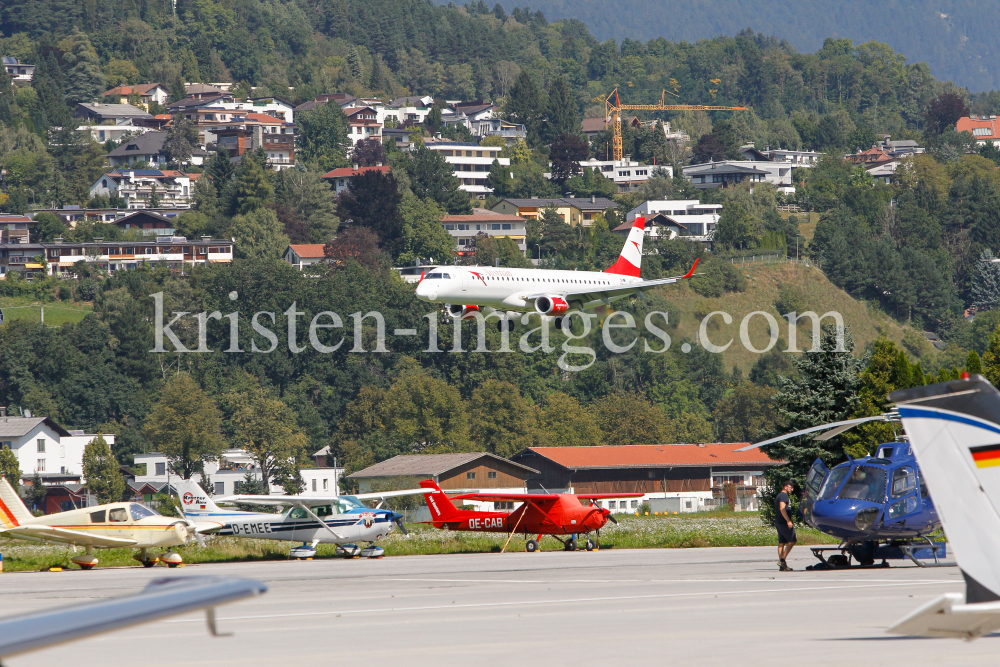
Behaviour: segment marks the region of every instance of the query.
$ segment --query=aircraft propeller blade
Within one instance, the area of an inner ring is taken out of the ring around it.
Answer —
[[[617,520],[612,516],[614,515],[609,513],[606,518],[615,524],[618,525],[618,524]]]
[[[392,521],[398,526],[398,527],[402,534],[407,535],[409,534],[403,523],[401,518],[397,518]]]

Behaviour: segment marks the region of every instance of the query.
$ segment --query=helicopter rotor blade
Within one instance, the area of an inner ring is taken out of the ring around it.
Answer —
[[[796,437],[820,431],[833,430],[838,431],[827,437],[833,437],[838,434],[863,423],[874,421],[893,421],[898,418],[897,413],[887,413],[879,415],[859,418],[830,423],[801,430],[773,438],[757,443],[740,448],[734,451],[740,452],[765,446]],[[826,434],[823,434],[816,440],[823,439]]]

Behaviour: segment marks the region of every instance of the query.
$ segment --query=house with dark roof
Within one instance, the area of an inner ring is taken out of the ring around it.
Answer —
[[[10,75],[14,84],[26,84],[32,81],[34,72],[36,65],[24,63],[17,58],[12,56],[2,56],[3,66],[9,76]]]
[[[83,453],[85,446],[97,435],[76,431],[69,431],[49,417],[29,416],[31,412],[25,412],[26,416],[6,416],[6,408],[0,408],[0,447],[11,450],[17,459],[24,480],[30,478],[36,473],[47,475],[72,475],[78,483],[83,473]],[[113,446],[115,435],[105,433],[104,439]]]
[[[432,479],[447,493],[466,493],[484,489],[515,491],[524,491],[527,477],[539,474],[537,469],[485,452],[461,453],[416,455],[400,455],[351,474],[346,477],[357,482],[361,493],[376,489],[381,490],[385,485],[401,483],[415,485],[419,480]]]
[[[167,162],[163,147],[167,137],[167,132],[150,131],[127,140],[106,155],[110,164],[115,167],[130,166],[137,162],[146,162],[152,167],[165,166]]]
[[[114,220],[113,224],[123,230],[138,229],[144,236],[158,236],[173,235],[175,231],[175,221],[164,216],[148,210],[138,210],[138,211]]]
[[[13,214],[0,214],[0,243],[28,243],[30,239],[30,232],[37,223],[33,219],[23,215]]]
[[[699,189],[707,189],[731,187],[744,182],[768,182],[779,191],[788,194],[793,194],[795,190],[791,175],[794,165],[786,162],[760,161],[740,161],[729,160],[699,164],[683,167],[683,176]]]
[[[493,211],[528,219],[536,219],[542,216],[544,210],[550,206],[555,207],[556,211],[561,215],[566,223],[572,226],[582,225],[586,227],[592,225],[597,216],[614,209],[617,205],[610,199],[594,196],[577,198],[572,196],[565,198],[541,198],[533,197],[526,199],[509,198],[502,200],[492,207]]]
[[[138,124],[132,121],[152,119],[152,115],[143,110],[128,104],[78,103],[73,112],[73,117],[97,124],[125,125]]]
[[[735,451],[748,443],[694,443],[620,446],[566,447],[531,447],[511,457],[511,461],[540,470],[538,474],[526,479],[529,491],[542,490],[576,493],[644,493],[644,498],[602,501],[602,505],[614,511],[635,511],[640,506],[653,500],[668,499],[673,511],[697,511],[726,503],[726,494],[735,492],[738,505],[743,509],[756,509],[757,489],[765,484],[764,471],[785,462],[771,459],[758,449],[741,452]]]

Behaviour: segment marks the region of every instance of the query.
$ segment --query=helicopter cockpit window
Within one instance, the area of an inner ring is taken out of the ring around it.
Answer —
[[[913,468],[909,466],[903,466],[893,471],[891,492],[892,498],[899,498],[912,492],[916,486],[916,478]]]
[[[851,473],[839,495],[840,499],[854,499],[880,503],[884,501],[885,496],[886,478],[885,470],[867,466],[856,466]]]
[[[843,481],[851,469],[847,467],[833,469],[821,489],[820,496],[821,499],[827,499],[834,498],[838,489]]]

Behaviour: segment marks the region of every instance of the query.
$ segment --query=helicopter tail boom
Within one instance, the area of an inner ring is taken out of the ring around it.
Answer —
[[[1000,629],[1000,392],[981,376],[975,375],[968,379],[908,389],[892,393],[889,398],[895,402],[915,455],[924,475],[966,583],[964,605],[960,595],[948,594],[922,607],[887,630],[893,634],[972,638]]]

